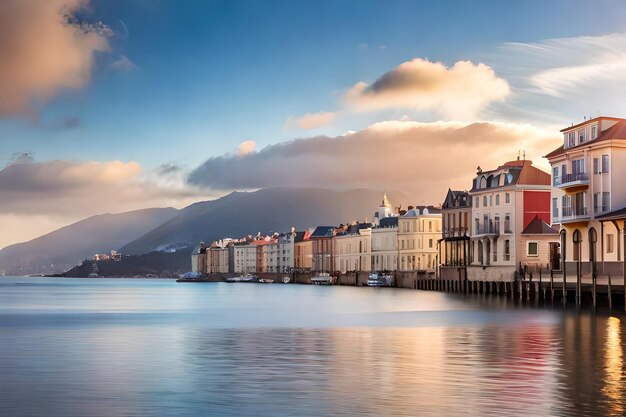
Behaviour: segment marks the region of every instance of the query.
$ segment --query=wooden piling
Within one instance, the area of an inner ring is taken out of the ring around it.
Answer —
[[[611,275],[608,275],[608,296],[609,310],[612,311],[612,298],[611,279]]]
[[[597,279],[595,272],[593,272],[592,275],[592,282],[593,286],[592,290],[593,306],[595,310],[597,308],[596,297],[597,287],[596,283]]]
[[[551,300],[552,304],[554,301],[554,279],[553,272],[551,269],[550,274],[550,284]]]

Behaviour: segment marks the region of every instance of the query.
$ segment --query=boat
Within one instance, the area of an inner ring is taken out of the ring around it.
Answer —
[[[260,283],[274,283],[274,280],[269,278],[261,278],[257,281]]]
[[[328,273],[320,273],[310,278],[312,279],[311,280],[311,284],[320,285],[332,285],[334,282],[334,277],[330,276],[330,274]]]
[[[287,276],[284,276],[282,279],[282,283],[285,284],[287,284],[291,282],[291,278]]]
[[[239,276],[226,278],[226,282],[232,283],[235,282],[259,282],[259,278],[255,276],[250,274]]]
[[[383,274],[376,272],[374,272],[369,275],[367,285],[372,287],[393,286],[393,276],[389,274]]]

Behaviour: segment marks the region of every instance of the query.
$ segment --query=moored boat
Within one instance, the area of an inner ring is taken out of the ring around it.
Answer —
[[[333,277],[328,273],[320,273],[310,278],[312,279],[311,280],[311,284],[320,285],[332,285],[334,282],[334,277]]]

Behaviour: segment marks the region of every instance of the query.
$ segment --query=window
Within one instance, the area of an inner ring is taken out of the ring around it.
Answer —
[[[476,208],[479,208],[480,206],[479,201],[480,203],[480,200],[478,196],[477,198],[476,196],[475,201]]]
[[[606,248],[607,253],[613,253],[614,251],[614,235],[612,234],[607,234],[606,237]]]
[[[482,241],[478,241],[478,262],[482,265],[484,264],[483,255],[483,245]]]
[[[598,213],[600,211],[599,208],[599,203],[600,193],[594,193],[593,197],[594,213]]]
[[[493,206],[493,195],[490,195],[489,198],[489,206]]]
[[[535,257],[538,256],[538,242],[536,241],[529,241],[527,247],[527,255]]]
[[[594,174],[600,174],[600,169],[599,160],[598,158],[594,158],[593,161],[593,170]]]
[[[573,160],[571,161],[572,169],[572,174],[581,174],[585,172],[584,169],[584,160],[582,159],[576,159],[578,160]]]
[[[558,210],[558,198],[553,198],[552,201],[552,210],[553,218],[557,219],[559,217]]]
[[[579,144],[584,143],[586,140],[585,129],[579,129],[578,132]]]
[[[597,125],[593,125],[592,127],[591,125],[591,133],[590,140],[597,138],[598,127]]]
[[[602,174],[605,174],[609,172],[609,155],[602,155]]]
[[[509,193],[505,193],[505,204],[510,204],[510,195]]]
[[[495,240],[493,246],[493,261],[496,262],[498,261],[497,252],[497,246],[498,248],[497,240]]]
[[[433,248],[433,239],[429,239],[429,248]]]
[[[608,192],[603,192],[602,195],[602,206],[601,208],[603,212],[609,211],[610,209],[610,193]]]
[[[510,261],[510,239],[509,241],[508,239],[504,241],[504,261]]]
[[[483,206],[485,206],[486,208],[487,204],[487,196],[483,196]]]
[[[496,194],[495,199],[495,203],[497,207],[500,203],[500,198],[499,194]]]
[[[566,147],[571,147],[575,146],[575,133],[572,131],[566,133]]]
[[[556,186],[560,184],[559,171],[558,165],[557,167],[553,167],[553,185]]]

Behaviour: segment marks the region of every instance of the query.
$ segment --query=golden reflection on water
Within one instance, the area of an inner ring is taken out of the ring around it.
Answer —
[[[621,331],[621,323],[619,319],[611,316],[608,320],[606,330],[605,355],[605,364],[604,368],[606,373],[605,382],[602,392],[608,399],[608,411],[613,415],[624,415],[623,398],[624,387],[622,382],[623,370],[623,357]]]

